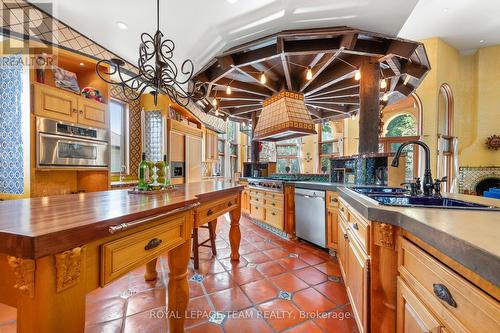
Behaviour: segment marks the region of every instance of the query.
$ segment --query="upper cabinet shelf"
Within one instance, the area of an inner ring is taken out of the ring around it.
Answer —
[[[34,107],[34,114],[38,116],[45,117],[66,122],[75,123],[92,127],[107,128],[108,119],[106,111],[107,105],[102,103],[97,102],[64,90],[52,87],[44,84],[33,83],[34,95],[34,99],[33,103]]]

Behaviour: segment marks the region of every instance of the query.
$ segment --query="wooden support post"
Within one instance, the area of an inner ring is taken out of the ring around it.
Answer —
[[[191,244],[190,240],[172,250],[168,254],[169,275],[168,292],[169,332],[176,333],[180,333],[184,332],[185,315],[189,299],[188,270],[188,264],[190,256]]]
[[[379,136],[378,137],[379,124],[380,118],[379,120],[380,105],[379,95],[380,87],[379,89],[380,74],[379,63],[376,59],[372,59],[364,56],[360,69],[361,73],[360,92],[359,136],[359,143],[358,150],[359,154],[368,153],[373,153],[378,152]]]
[[[251,161],[254,163],[259,163],[260,158],[259,147],[258,141],[252,141],[251,144]],[[252,115],[252,137],[256,136],[255,135],[255,131],[257,124],[257,120],[258,120],[257,116],[257,112],[253,112]]]

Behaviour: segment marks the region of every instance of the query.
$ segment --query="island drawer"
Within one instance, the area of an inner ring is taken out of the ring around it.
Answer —
[[[224,198],[226,199],[216,201],[212,203],[200,206],[196,210],[196,215],[195,224],[197,227],[213,220],[225,213],[232,210],[238,203],[238,196],[234,196],[230,198]]]
[[[265,196],[264,194],[266,200],[270,200],[283,201],[283,194],[279,193],[269,192],[265,192]]]
[[[364,251],[369,254],[369,222],[360,217],[355,213],[349,211],[348,215],[350,218],[348,222],[349,228],[354,236],[359,242]]]
[[[253,201],[254,201],[260,204],[264,204],[265,198],[264,200],[264,195],[262,195],[250,194],[250,200]]]
[[[189,239],[191,231],[188,214],[183,214],[182,216],[166,219],[164,223],[155,226],[135,233],[129,234],[121,238],[116,239],[101,246],[101,287],[136,268],[149,262],[163,253],[180,245],[187,239]]]
[[[279,230],[284,230],[284,223],[283,212],[280,210],[266,208],[265,213],[265,217],[264,222],[265,222],[271,225],[276,228],[281,229]]]
[[[349,221],[349,214],[348,207],[347,203],[343,200],[339,198],[338,204],[339,210],[339,214],[347,221]]]
[[[278,209],[282,210],[283,208],[283,200],[277,199],[270,199],[266,198],[265,201],[265,205],[269,207],[274,209]]]
[[[420,248],[404,238],[400,238],[401,247],[399,255],[399,272],[404,279],[415,291],[420,298],[451,331],[458,332],[500,332],[500,304],[491,297]]]
[[[326,204],[328,207],[335,208],[339,206],[338,193],[336,192],[331,191],[327,191],[326,194]]]
[[[262,221],[264,220],[265,214],[265,208],[262,206],[254,204],[256,203],[251,202],[250,205],[250,216],[255,219]]]

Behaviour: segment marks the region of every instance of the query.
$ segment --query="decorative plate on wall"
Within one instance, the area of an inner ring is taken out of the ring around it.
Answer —
[[[500,136],[496,135],[491,135],[493,136],[488,137],[486,141],[486,146],[487,144],[488,149],[493,150],[497,150],[500,146]]]

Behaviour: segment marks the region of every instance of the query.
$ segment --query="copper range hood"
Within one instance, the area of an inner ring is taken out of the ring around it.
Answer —
[[[254,140],[263,141],[279,141],[312,134],[316,134],[313,122],[304,101],[304,95],[299,93],[284,90],[269,98],[263,102],[263,108],[256,127],[254,135]]]

